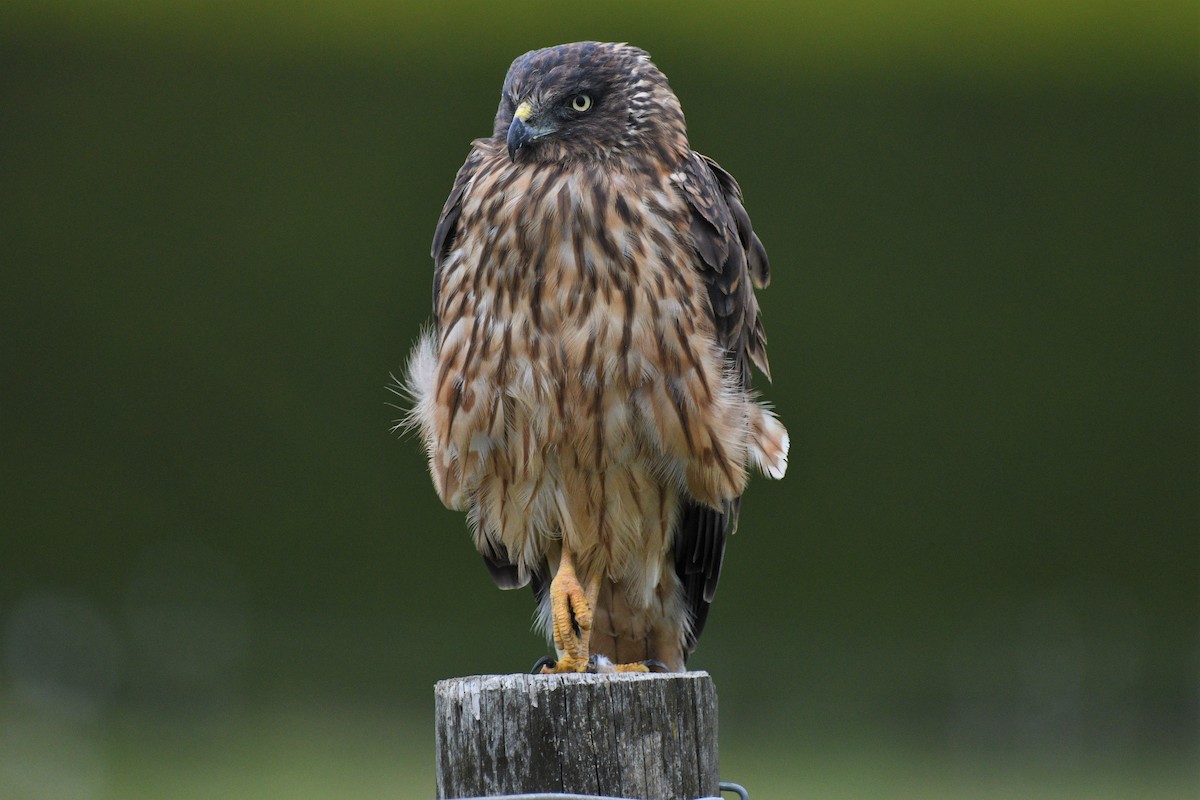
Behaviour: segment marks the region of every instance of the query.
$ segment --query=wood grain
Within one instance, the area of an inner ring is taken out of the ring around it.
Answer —
[[[558,792],[658,800],[688,800],[718,796],[717,700],[714,684],[705,672],[640,675],[497,675],[464,677],[440,681],[435,687],[437,798],[456,798],[540,792]]]

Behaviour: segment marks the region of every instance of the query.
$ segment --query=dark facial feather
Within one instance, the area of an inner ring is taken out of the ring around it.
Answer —
[[[580,160],[602,160],[649,152],[677,157],[688,151],[683,112],[664,75],[654,65],[645,51],[625,44],[581,42],[532,51],[517,58],[508,70],[493,133],[503,141],[519,103],[528,102],[533,108],[532,121],[553,131],[522,152],[522,158],[543,161]],[[569,103],[577,94],[587,94],[594,103],[586,113],[572,110]]]

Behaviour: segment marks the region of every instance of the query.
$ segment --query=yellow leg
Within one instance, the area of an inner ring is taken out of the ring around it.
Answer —
[[[552,667],[543,667],[543,673],[582,672],[587,671],[589,658],[589,643],[593,620],[593,610],[598,598],[600,582],[598,576],[594,576],[585,590],[578,579],[570,550],[564,541],[562,546],[559,566],[550,586],[550,597],[553,633],[556,647],[561,654],[559,661]]]
[[[559,566],[550,586],[551,619],[555,645],[561,656],[556,664],[541,668],[544,674],[572,672],[585,672],[592,668],[590,644],[595,609],[598,603],[601,584],[599,572],[590,578],[585,589],[578,579],[572,554],[564,541],[561,550]],[[656,664],[661,668],[666,666],[656,661],[615,664],[602,657],[597,667],[599,672],[650,673],[650,664]]]

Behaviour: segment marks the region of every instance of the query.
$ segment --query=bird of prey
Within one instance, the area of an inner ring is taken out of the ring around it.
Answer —
[[[531,585],[558,659],[543,658],[542,672],[682,670],[705,623],[751,465],[777,479],[786,470],[788,438],[785,428],[751,391],[751,363],[770,378],[755,288],[768,284],[768,258],[745,210],[738,182],[713,160],[690,149],[680,102],[646,52],[625,44],[582,42],[535,50],[518,57],[507,72],[492,135],[475,141],[445,203],[433,238],[433,327],[422,335],[409,358],[406,385],[412,404],[408,420],[423,440],[437,494],[448,508],[467,512],[478,550],[500,588]]]

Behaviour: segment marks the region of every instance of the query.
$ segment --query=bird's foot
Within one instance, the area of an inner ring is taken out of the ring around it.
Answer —
[[[643,673],[660,672],[664,673],[670,671],[666,664],[656,659],[650,659],[640,662],[615,664],[606,656],[599,654],[594,654],[589,657],[586,671],[592,673],[606,674],[623,673]]]
[[[551,668],[557,664],[556,660],[552,657],[548,655],[543,655],[536,660],[529,673],[534,675],[541,674],[547,673],[547,668]]]
[[[552,624],[555,644],[561,658],[554,667],[553,672],[584,671],[587,667],[589,652],[588,644],[593,621],[592,604],[575,574],[569,560],[565,560],[550,585],[550,600]]]
[[[671,671],[665,663],[656,659],[648,659],[644,661],[612,665],[612,671],[619,673],[667,673]]]
[[[565,655],[557,661],[547,657],[537,663],[535,667],[540,667],[538,674],[582,673],[590,671],[588,661],[575,658],[569,655]]]
[[[551,656],[546,655],[539,658],[532,667],[531,674],[559,674],[569,672],[583,672],[595,674],[636,673],[667,673],[671,670],[664,662],[655,659],[623,664],[615,664],[606,656],[599,654],[592,654],[585,663],[567,656],[557,661]]]

